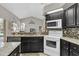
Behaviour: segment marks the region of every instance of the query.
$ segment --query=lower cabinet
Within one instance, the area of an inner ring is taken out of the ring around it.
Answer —
[[[60,42],[60,55],[63,56],[79,56],[79,45],[66,41],[61,39]]]
[[[69,56],[69,42],[66,41],[61,39],[60,42],[60,55],[63,56]]]
[[[8,56],[19,56],[20,55],[19,50],[19,46],[13,50]]]
[[[71,43],[70,44],[70,56],[79,56],[79,45],[78,45]]]
[[[21,53],[32,52],[43,52],[43,37],[22,37],[21,40]]]

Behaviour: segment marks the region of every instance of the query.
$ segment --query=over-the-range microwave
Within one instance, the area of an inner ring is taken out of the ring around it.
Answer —
[[[62,19],[55,19],[57,20],[52,20],[46,21],[47,23],[47,28],[52,29],[61,29],[62,27]]]

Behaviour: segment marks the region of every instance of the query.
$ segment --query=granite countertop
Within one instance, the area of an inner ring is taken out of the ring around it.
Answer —
[[[39,37],[44,36],[46,35],[9,35],[6,37]]]
[[[5,43],[4,47],[0,48],[0,56],[7,56],[20,44],[20,42],[8,42],[6,43]]]
[[[77,39],[66,37],[62,37],[61,39],[65,40],[72,43],[79,45],[79,39]]]

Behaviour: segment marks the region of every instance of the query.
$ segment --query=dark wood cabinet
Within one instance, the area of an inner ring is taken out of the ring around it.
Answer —
[[[48,13],[46,16],[45,14],[46,20],[46,21],[50,20],[50,15]]]
[[[62,39],[60,41],[60,55],[63,56],[79,56],[79,45],[66,41]]]
[[[16,47],[8,56],[20,56],[20,50],[19,52],[20,49],[19,48],[20,46]]]
[[[77,11],[76,13],[77,9],[77,4],[75,4],[71,6],[65,10],[65,17],[66,23],[66,27],[76,27],[76,17]]]
[[[21,42],[21,38],[19,37],[7,37],[7,42]]]
[[[63,11],[58,11],[60,12],[57,12],[45,15],[46,19],[46,21],[52,20],[63,19]]]
[[[21,40],[21,53],[32,52],[43,52],[43,37],[22,37]]]
[[[57,12],[45,15],[46,19],[46,21],[58,19],[63,19],[62,22],[63,29],[64,28],[72,28],[79,27],[79,3],[73,3],[75,4],[70,4],[70,6],[66,6],[64,7],[64,11]],[[67,4],[66,3],[66,5],[67,5]],[[49,23],[49,25],[50,25],[50,24]]]
[[[61,50],[60,53],[61,56],[69,56],[69,42],[66,41],[61,39],[60,42],[60,47],[61,45],[60,50]]]
[[[77,4],[77,24],[76,24],[79,28],[79,4]]]
[[[71,43],[70,44],[70,56],[79,56],[79,45],[78,45]]]
[[[21,45],[21,53],[23,53],[30,52],[31,48],[30,50],[30,42],[22,42]]]

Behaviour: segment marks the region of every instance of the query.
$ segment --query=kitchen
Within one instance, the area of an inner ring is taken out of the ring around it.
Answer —
[[[79,24],[79,16],[78,18],[79,10],[79,3],[0,3],[0,56],[79,56],[79,28],[78,30]]]

